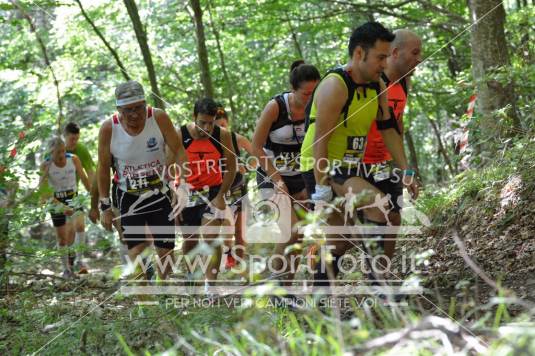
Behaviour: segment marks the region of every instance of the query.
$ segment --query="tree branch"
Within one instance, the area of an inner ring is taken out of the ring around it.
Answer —
[[[40,48],[46,65],[49,69],[51,73],[56,90],[56,94],[59,113],[58,115],[57,124],[58,134],[61,134],[61,124],[63,117],[63,105],[60,92],[59,82],[56,76],[53,68],[49,59],[48,53],[44,42],[38,33],[32,19],[28,13],[24,9],[16,0],[10,0],[13,5],[19,10],[22,15],[27,21],[30,27],[31,32],[34,33],[35,36]]]
[[[227,71],[226,66],[224,55],[221,44],[219,33],[214,23],[211,8],[212,7],[211,0],[208,0],[208,9],[209,19],[210,25],[216,41],[216,46],[218,51],[221,67],[226,84],[227,90],[227,94],[232,114],[232,120],[237,119],[238,115],[238,111],[235,106],[233,99],[233,88],[230,77]]]
[[[123,76],[125,80],[129,81],[131,79],[127,72],[116,51],[105,38],[101,32],[96,26],[86,12],[82,5],[81,0],[75,0],[79,7],[83,16],[93,29],[96,34],[101,40],[105,46],[111,53],[120,69]]]
[[[158,87],[156,75],[147,39],[146,33],[143,27],[139,14],[137,6],[134,0],[123,0],[126,7],[133,26],[134,30],[147,70],[152,92],[153,99],[156,106],[162,109],[165,109],[165,104],[162,98]]]

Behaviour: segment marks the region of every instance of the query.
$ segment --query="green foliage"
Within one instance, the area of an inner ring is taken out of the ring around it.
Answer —
[[[468,204],[478,200],[484,200],[484,196],[498,197],[500,190],[510,177],[520,174],[524,182],[531,184],[533,177],[529,163],[535,159],[535,144],[533,138],[527,138],[513,142],[504,148],[500,154],[502,156],[492,164],[482,168],[468,170],[459,174],[449,183],[443,186],[434,185],[426,187],[423,195],[417,202],[418,207],[436,221],[443,221],[456,212],[464,204]]]
[[[413,86],[405,116],[405,128],[411,132],[426,189],[417,206],[440,224],[464,207],[488,196],[496,198],[504,181],[516,174],[531,185],[535,147],[531,138],[535,123],[533,111],[535,74],[533,32],[534,7],[507,10],[507,37],[511,55],[511,66],[496,69],[492,76],[500,83],[514,82],[517,108],[522,124],[520,139],[496,141],[497,154],[487,166],[458,174],[449,171],[437,150],[438,140],[430,125],[430,119],[437,125],[442,143],[456,168],[461,158],[454,153],[454,140],[466,123],[470,131],[473,164],[484,162],[476,147],[488,138],[479,136],[478,128],[481,118],[476,114],[469,123],[463,115],[473,90],[468,30],[455,39],[470,24],[465,0],[410,1],[396,7],[390,2],[350,1],[287,1],[201,0],[212,79],[218,99],[229,108],[231,97],[237,110],[231,114],[231,125],[249,137],[264,106],[273,95],[288,89],[289,63],[302,56],[322,72],[347,61],[347,41],[352,29],[372,16],[392,28],[411,28],[423,37],[425,60],[412,79]],[[416,323],[426,316],[418,300],[401,312],[379,306],[367,308],[354,304],[341,321],[331,310],[324,315],[316,309],[298,313],[287,310],[265,307],[266,299],[254,299],[250,308],[172,308],[135,306],[130,298],[115,293],[119,269],[110,265],[110,283],[92,288],[81,283],[66,286],[51,278],[27,282],[28,278],[13,277],[20,290],[2,299],[0,306],[0,354],[33,353],[64,330],[43,352],[48,354],[85,353],[167,354],[223,352],[237,354],[341,354],[345,352],[365,352],[360,348],[369,340]],[[45,230],[37,240],[35,230],[49,219],[36,189],[45,142],[57,129],[58,112],[55,87],[36,40],[27,23],[9,3],[0,3],[0,47],[0,108],[4,117],[0,122],[0,188],[13,196],[14,204],[0,210],[3,224],[9,222],[8,238],[10,258],[3,272],[17,273],[54,267],[59,259],[52,231]],[[73,2],[21,1],[43,39],[57,76],[66,120],[82,124],[82,140],[96,156],[96,139],[100,123],[114,112],[113,89],[123,78],[113,58]],[[171,118],[178,125],[190,119],[193,102],[202,94],[193,23],[184,1],[137,1],[151,49],[160,87]],[[127,13],[121,1],[83,1],[88,14],[119,55],[131,77],[149,88],[147,74]],[[496,310],[490,310],[473,325],[496,332],[488,353],[501,354],[524,350],[535,354],[532,328],[517,328],[508,312],[508,304],[502,299]],[[87,233],[96,242],[93,252],[107,251],[118,242],[92,224]],[[440,346],[436,339],[410,343],[401,352],[433,355]],[[229,79],[225,79],[214,33],[217,32]],[[449,315],[465,318],[452,298]],[[503,127],[511,127],[509,119],[497,113]],[[387,352],[386,348],[376,348],[371,353]],[[105,300],[104,309],[95,305]]]

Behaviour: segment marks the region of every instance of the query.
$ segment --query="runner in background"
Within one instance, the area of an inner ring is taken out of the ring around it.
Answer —
[[[69,122],[64,129],[64,134],[67,153],[75,154],[79,159],[85,171],[90,182],[92,182],[95,172],[95,165],[87,147],[79,142],[80,136],[80,128],[78,124],[74,122]],[[76,258],[75,263],[79,270],[79,274],[88,273],[88,265],[83,261],[84,255],[83,251],[87,249],[85,231],[85,214],[81,211],[74,220]]]
[[[74,220],[79,213],[80,208],[75,209],[72,201],[77,195],[77,178],[79,177],[87,190],[90,191],[90,185],[87,177],[77,156],[66,152],[65,142],[60,138],[56,137],[50,141],[47,152],[49,157],[41,166],[41,171],[40,188],[42,189],[48,183],[53,191],[53,198],[51,199],[54,206],[51,212],[52,221],[56,231],[58,247],[62,255],[63,275],[64,278],[71,278],[74,276],[73,269],[73,259],[70,255],[70,248],[74,241],[75,230],[74,229]]]
[[[359,200],[345,209],[365,207],[359,217],[359,221],[353,220],[349,225],[359,225],[363,222],[379,233],[372,235],[372,239],[382,241],[387,220],[384,213],[383,196],[381,192],[367,181],[365,167],[362,161],[371,125],[375,120],[385,143],[399,168],[400,177],[415,199],[418,193],[418,189],[413,179],[414,171],[408,168],[401,138],[396,129],[397,123],[389,112],[385,86],[380,77],[386,66],[386,61],[390,53],[390,45],[395,38],[394,34],[377,22],[368,22],[356,28],[349,39],[348,50],[349,60],[347,64],[329,71],[317,87],[314,93],[308,118],[309,124],[301,151],[301,168],[305,175],[313,175],[311,180],[315,185],[307,184],[307,188],[316,205],[330,203],[335,196],[347,199],[347,194],[359,194]],[[366,235],[356,234],[326,242],[333,247],[330,258],[322,253],[320,257],[320,268],[316,268],[314,279],[316,285],[328,286],[339,272],[339,262],[345,253],[364,237],[364,252],[368,263],[377,251],[371,249],[378,244],[370,242]],[[380,279],[377,266],[371,266],[369,279],[374,280]],[[345,227],[343,221],[335,226]],[[335,217],[338,213],[332,213],[329,217]]]
[[[118,113],[103,123],[99,133],[99,157],[98,178],[99,202],[101,213],[101,223],[107,230],[111,231],[113,216],[110,194],[111,167],[115,168],[117,176],[116,196],[123,232],[123,238],[128,246],[128,258],[134,263],[147,246],[146,228],[151,232],[158,257],[158,274],[161,279],[165,279],[174,264],[175,229],[174,220],[171,216],[172,208],[167,176],[166,157],[166,146],[183,157],[183,148],[177,136],[171,121],[164,111],[147,105],[143,88],[137,81],[128,81],[117,86],[115,94]],[[148,271],[138,264],[132,278],[138,279]]]
[[[238,158],[238,166],[235,179],[226,197],[228,206],[230,206],[235,215],[235,242],[233,247],[232,239],[224,239],[227,247],[225,266],[228,270],[236,266],[236,261],[243,261],[246,247],[246,242],[243,237],[244,229],[247,227],[243,225],[245,221],[243,206],[246,201],[247,191],[246,166]],[[248,154],[253,155],[252,146],[251,142],[245,137],[231,130],[232,142],[234,151],[239,158],[242,151],[246,151]],[[229,131],[229,119],[227,113],[222,105],[218,103],[218,109],[215,124]]]
[[[316,86],[321,78],[319,72],[313,65],[306,64],[301,60],[291,63],[289,79],[291,91],[279,94],[272,98],[265,107],[258,120],[252,139],[253,151],[261,166],[257,171],[257,184],[264,199],[271,195],[282,193],[291,198],[289,211],[282,211],[281,214],[289,215],[291,220],[291,231],[281,227],[281,235],[289,232],[290,236],[281,236],[281,241],[275,245],[275,257],[271,279],[292,280],[298,264],[297,256],[299,252],[295,249],[290,253],[286,253],[287,247],[296,243],[299,238],[297,231],[298,216],[293,206],[293,201],[305,201],[308,197],[300,170],[298,157],[305,134],[305,112],[306,106]],[[279,256],[286,258],[286,263]]]
[[[203,272],[206,286],[210,285],[216,280],[220,269],[223,241],[218,240],[219,234],[213,233],[201,234],[200,226],[208,226],[212,228],[222,227],[224,220],[219,214],[227,209],[224,197],[231,188],[236,172],[236,155],[232,150],[232,141],[230,133],[214,124],[219,105],[211,98],[203,98],[196,101],[193,111],[193,121],[177,129],[179,139],[186,151],[188,166],[187,172],[182,173],[186,181],[177,181],[177,191],[186,191],[189,195],[187,205],[181,212],[177,220],[182,230],[183,239],[182,248],[183,254],[190,260],[197,257],[192,255],[201,237],[212,249],[208,264]],[[195,272],[188,263],[188,275],[190,279],[194,277]],[[224,161],[226,170],[225,174],[221,166]]]
[[[381,77],[387,87],[388,104],[391,116],[395,117],[397,124],[396,129],[403,139],[404,132],[403,115],[406,105],[410,87],[410,80],[416,67],[422,60],[422,42],[419,36],[411,31],[405,29],[401,29],[394,32],[395,38],[390,47],[391,54],[387,59],[387,66]],[[368,176],[368,181],[386,195],[390,195],[392,210],[387,217],[393,226],[401,226],[401,211],[403,204],[403,184],[399,176],[395,174],[397,168],[385,144],[376,122],[373,122],[367,140],[367,144],[363,160],[367,165],[367,171],[372,173]],[[396,234],[385,235],[384,246],[384,252],[387,257],[392,259],[395,250]]]

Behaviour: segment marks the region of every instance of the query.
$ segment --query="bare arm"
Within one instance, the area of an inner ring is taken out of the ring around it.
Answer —
[[[275,100],[271,100],[264,109],[257,123],[252,140],[252,153],[259,161],[260,166],[271,180],[276,184],[283,182],[280,174],[269,157],[264,150],[264,145],[266,144],[271,126],[278,116],[278,105]]]
[[[181,165],[183,169],[186,162],[187,164],[187,157],[182,141],[179,137],[171,120],[167,114],[163,111],[159,109],[155,109],[155,118],[158,124],[164,138],[165,143],[169,148],[168,153],[166,158],[168,164],[175,163]]]
[[[99,194],[98,185],[98,181],[97,176],[98,178],[98,173],[93,175],[93,178],[91,184],[90,197],[91,195],[91,201],[90,205],[92,210],[98,210],[98,204]],[[98,165],[97,167],[97,173],[98,171]]]
[[[226,163],[226,167],[227,171],[223,176],[223,180],[218,195],[219,194],[222,198],[231,187],[235,177],[236,173],[236,153],[233,152],[232,146],[232,140],[230,132],[223,129],[221,129],[221,140],[223,151],[223,157]]]
[[[81,164],[81,162],[77,156],[73,154],[72,158],[76,169],[76,173],[81,180],[84,186],[89,193],[91,190],[90,183],[87,175]]]
[[[99,198],[109,198],[110,191],[111,173],[111,164],[112,166],[110,147],[111,141],[112,125],[111,120],[106,120],[102,125],[99,132],[98,147],[98,153],[99,165],[97,170],[98,176],[98,186]]]
[[[320,85],[315,96],[317,110],[315,124],[315,133],[313,146],[314,168],[314,174],[317,184],[326,185],[326,173],[328,169],[327,165],[328,149],[328,142],[333,132],[348,96],[347,88],[341,81],[334,77],[329,77],[323,81]]]
[[[88,215],[88,216],[92,222],[96,224],[99,219],[99,209],[98,205],[99,195],[97,178],[97,174],[94,174],[92,180],[91,179],[90,204],[90,209]],[[97,166],[97,172],[98,170],[98,164]]]
[[[93,181],[95,177],[95,171],[91,169],[87,169],[85,170],[87,175],[87,176],[89,180],[89,182],[93,182]]]
[[[398,127],[401,134],[402,139],[403,141],[404,130],[403,117],[403,113],[401,113],[399,119],[397,121]]]
[[[238,147],[239,149],[243,149],[248,153],[251,155],[254,155],[252,143],[245,137],[239,134],[236,134],[237,138]]]
[[[254,156],[254,153],[252,143],[245,137],[241,135],[237,134],[236,133],[237,138],[238,148],[240,149],[244,149],[249,155]],[[258,162],[254,161],[250,164],[251,168],[257,168],[257,163]],[[241,166],[242,169],[243,167],[243,173],[246,171],[245,167]]]
[[[389,128],[385,130],[379,130],[382,136],[384,142],[394,161],[400,169],[404,171],[407,170],[408,166],[407,159],[404,151],[403,140],[402,136],[393,128]],[[388,108],[388,104],[386,95],[384,82],[381,80],[380,82],[382,94],[379,99],[379,104],[382,110],[378,110],[377,117],[377,121],[385,121],[390,119],[390,112]],[[402,179],[404,185],[405,185],[414,199],[418,198],[418,187],[412,174],[407,181],[405,178],[405,171]]]
[[[404,128],[404,124],[403,119],[404,115],[403,111],[400,115],[398,122],[398,126],[401,134],[402,135],[402,139],[403,141]],[[410,92],[410,89],[412,85],[410,76],[406,76],[405,79],[406,86],[408,90],[406,91]],[[408,92],[407,94],[407,98],[406,102],[408,102]]]
[[[408,168],[407,160],[404,151],[402,138],[394,128],[389,128],[385,130],[379,130],[383,138],[385,144],[388,150],[391,154],[395,163],[397,164],[400,169],[404,170]],[[387,97],[385,89],[386,89],[384,82],[381,79],[380,83],[381,93],[379,100],[380,109],[377,114],[377,121],[385,121],[391,118]]]
[[[177,161],[177,152],[174,152],[170,147],[166,145],[166,151],[165,149],[166,159],[166,166],[168,167],[170,166]]]

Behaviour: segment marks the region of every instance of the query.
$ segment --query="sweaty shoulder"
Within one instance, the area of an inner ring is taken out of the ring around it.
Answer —
[[[168,115],[164,110],[157,108],[152,108],[153,112],[153,118],[160,124],[161,124],[170,120],[169,116]]]
[[[112,126],[112,119],[106,119],[101,125],[100,132],[107,132],[105,131],[111,132]]]
[[[383,79],[381,78],[380,77],[379,82],[380,91],[381,93],[384,92],[386,89],[386,85]]]
[[[81,163],[80,159],[79,158],[76,154],[71,154],[71,158],[74,163],[75,165],[76,163],[76,165]]]
[[[271,99],[266,105],[264,109],[264,113],[263,117],[267,118],[265,119],[271,122],[275,122],[277,120],[279,113],[279,106],[275,99]]]
[[[163,110],[158,108],[152,108],[153,113],[153,117],[157,119],[161,119],[165,117],[168,117],[167,113]]]
[[[99,138],[102,139],[107,140],[111,140],[112,134],[112,119],[106,119],[101,125],[101,127],[99,133]]]
[[[170,118],[166,112],[164,110],[156,108],[153,108],[153,117],[156,121],[161,129],[168,129],[173,126],[173,125]]]
[[[228,130],[224,128],[220,127],[221,137],[231,137],[232,134],[231,131]]]
[[[316,101],[321,103],[323,101],[327,99],[334,104],[340,103],[342,107],[347,99],[348,93],[347,88],[343,79],[341,76],[335,73],[331,73],[319,84],[315,98]]]

